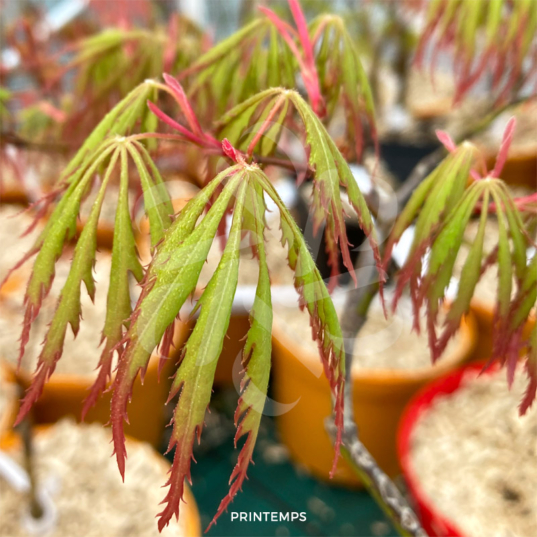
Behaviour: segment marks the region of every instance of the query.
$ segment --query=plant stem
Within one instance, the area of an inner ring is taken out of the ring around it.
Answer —
[[[379,284],[372,251],[367,249],[358,258],[356,268],[360,270],[360,274],[365,285],[349,292],[345,306],[345,312],[341,320],[341,326],[344,340],[345,360],[345,385],[344,424],[342,454],[357,474],[368,491],[385,513],[401,536],[427,536],[413,511],[397,488],[386,474],[380,468],[377,463],[359,439],[357,427],[354,419],[353,402],[352,363],[354,340],[366,321],[369,308],[379,289]],[[334,433],[335,423],[330,419],[329,430]]]
[[[29,503],[31,516],[36,519],[41,518],[44,514],[43,509],[37,498],[36,490],[37,490],[33,456],[33,426],[30,414],[27,414],[18,426],[20,435],[23,443],[24,457],[24,466],[29,479],[30,487],[28,494]]]

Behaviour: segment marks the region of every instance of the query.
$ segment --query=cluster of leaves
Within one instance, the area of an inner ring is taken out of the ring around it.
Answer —
[[[158,77],[165,71],[179,72],[185,69],[201,54],[207,40],[205,35],[192,21],[176,13],[169,20],[167,26],[158,25],[149,29],[134,28],[130,26],[110,28],[66,44],[55,51],[46,49],[45,57],[38,54],[30,61],[24,62],[12,72],[4,73],[6,80],[21,69],[39,76],[36,82],[37,89],[13,95],[11,100],[23,102],[24,108],[18,119],[20,132],[29,140],[36,141],[41,139],[54,140],[63,143],[68,140],[69,145],[79,145],[91,132],[107,112],[133,89],[147,79]],[[39,69],[34,65],[39,57]]]
[[[77,219],[84,201],[92,189],[94,178],[98,174],[102,179],[89,216],[75,247],[70,273],[60,295],[57,307],[39,357],[35,378],[22,406],[21,415],[27,412],[40,395],[43,387],[61,356],[68,323],[76,336],[80,320],[80,288],[83,281],[90,296],[94,295],[93,269],[97,242],[97,228],[102,205],[107,190],[119,168],[119,196],[115,219],[107,315],[103,335],[106,343],[101,360],[101,370],[86,407],[93,403],[109,379],[113,352],[123,336],[122,327],[130,315],[130,299],[128,285],[128,271],[141,281],[143,274],[137,257],[131,223],[128,198],[129,180],[129,159],[134,163],[144,195],[144,202],[150,223],[152,244],[162,240],[164,230],[170,225],[173,209],[161,177],[140,137],[135,135],[124,136],[137,126],[138,121],[146,116],[145,103],[148,97],[155,95],[156,87],[152,82],[146,82],[130,94],[105,117],[65,169],[56,190],[43,201],[43,206],[36,216],[36,221],[41,217],[55,197],[61,193],[61,199],[54,208],[45,227],[30,250],[14,268],[15,270],[30,257],[37,254],[24,299],[25,312],[19,360],[23,357],[32,324],[37,317],[44,298],[50,290],[54,278],[56,262],[67,244],[75,236]]]
[[[223,114],[240,103],[268,88],[281,87],[291,89],[296,88],[299,74],[312,109],[325,125],[329,124],[339,109],[343,108],[346,118],[345,155],[349,158],[361,158],[364,141],[362,122],[365,116],[373,138],[376,142],[376,133],[374,125],[374,106],[370,88],[355,45],[342,19],[334,15],[322,15],[308,25],[297,0],[289,0],[289,6],[295,22],[296,29],[267,8],[260,8],[265,16],[255,20],[208,51],[179,76],[202,118],[213,118]]]
[[[446,49],[453,52],[456,78],[456,100],[460,100],[477,82],[488,75],[492,81],[492,88],[498,101],[508,101],[512,95],[516,95],[524,85],[537,77],[535,62],[537,51],[537,14],[533,0],[431,0],[427,5],[427,24],[419,43],[416,58],[419,64],[429,57],[431,66],[436,65],[436,59],[439,51]]]
[[[180,83],[166,74],[166,85],[149,80],[134,90],[104,118],[66,168],[56,192],[63,194],[31,251],[24,258],[37,254],[25,297],[25,315],[21,346],[22,358],[32,324],[53,281],[55,263],[75,231],[77,214],[96,174],[101,178],[96,201],[76,246],[69,276],[64,286],[38,362],[36,374],[21,406],[20,420],[36,401],[61,356],[68,324],[76,335],[80,320],[80,288],[83,281],[91,297],[94,291],[92,271],[95,256],[97,226],[103,198],[115,172],[119,167],[120,192],[116,218],[107,313],[103,333],[104,345],[98,378],[86,402],[86,411],[110,381],[113,352],[118,352],[119,365],[112,387],[112,425],[116,457],[123,475],[125,455],[123,424],[134,379],[143,373],[155,347],[160,343],[163,356],[170,351],[175,319],[188,296],[196,289],[200,272],[213,241],[228,214],[234,215],[220,264],[195,307],[201,311],[196,326],[185,347],[170,397],[180,394],[170,448],[178,446],[169,482],[170,488],[159,526],[165,525],[178,510],[184,479],[188,477],[194,436],[201,433],[205,410],[209,402],[214,372],[229,321],[237,280],[241,235],[249,233],[251,246],[260,263],[258,294],[251,315],[251,330],[245,346],[244,363],[247,370],[237,414],[238,436],[248,434],[229,495],[223,501],[218,514],[224,510],[242,484],[253,449],[265,396],[270,366],[270,343],[271,325],[270,282],[263,245],[265,195],[273,200],[281,212],[282,246],[287,248],[289,265],[295,272],[295,285],[301,297],[301,305],[309,310],[314,339],[318,340],[325,371],[334,395],[339,449],[343,420],[344,353],[339,325],[330,296],[298,228],[255,159],[271,154],[288,118],[294,114],[302,121],[314,183],[313,209],[316,227],[325,223],[333,259],[341,247],[347,266],[351,268],[344,222],[340,186],[344,187],[380,262],[372,219],[365,201],[346,162],[317,115],[296,91],[279,88],[263,91],[228,112],[218,123],[214,136],[203,130]],[[236,164],[221,171],[181,212],[175,222],[166,189],[145,145],[156,137],[191,143],[221,154]],[[129,158],[134,164],[144,195],[144,203],[149,219],[154,257],[144,277],[136,255],[128,209]],[[174,120],[152,102],[165,90],[179,106],[186,125]],[[150,118],[160,118],[178,134],[127,134],[154,124]],[[142,283],[142,292],[132,316],[128,296],[128,272]]]
[[[308,169],[313,181],[312,213],[316,229],[324,225],[330,261],[335,272],[340,250],[346,266],[353,276],[340,191],[345,191],[375,254],[382,282],[394,244],[415,220],[417,230],[408,263],[401,269],[396,299],[408,283],[417,316],[425,304],[432,352],[436,359],[458,326],[483,271],[495,262],[500,267],[496,322],[508,347],[502,356],[514,356],[526,337],[519,329],[535,302],[535,261],[528,263],[525,251],[529,243],[519,212],[499,176],[508,146],[507,139],[494,172],[480,176],[473,170],[474,150],[468,143],[456,148],[446,136],[442,137],[452,154],[419,187],[398,219],[381,261],[371,214],[347,163],[326,127],[342,100],[347,122],[347,138],[360,131],[363,114],[374,130],[372,101],[357,53],[340,18],[322,15],[308,27],[297,0],[288,0],[296,29],[265,8],[265,15],[208,52],[182,72],[187,92],[175,78],[165,75],[166,85],[148,79],[125,96],[91,132],[62,174],[57,189],[43,202],[42,211],[61,193],[47,224],[24,261],[37,253],[25,298],[25,314],[21,344],[21,358],[28,340],[29,331],[53,282],[55,265],[75,230],[80,208],[98,177],[97,197],[76,246],[68,279],[64,286],[38,362],[36,373],[21,407],[19,421],[38,398],[62,354],[64,340],[69,324],[76,336],[80,321],[80,297],[82,281],[92,297],[97,227],[104,196],[115,178],[119,183],[110,282],[99,375],[86,403],[86,411],[110,382],[112,357],[118,353],[118,369],[112,381],[112,425],[115,454],[123,475],[126,455],[123,425],[134,380],[144,372],[154,350],[159,344],[162,357],[168,354],[173,337],[174,324],[185,301],[195,291],[211,245],[229,219],[231,231],[223,238],[223,257],[195,306],[200,315],[182,353],[169,398],[179,396],[170,446],[176,450],[159,527],[164,527],[179,510],[185,477],[189,477],[193,443],[201,431],[237,285],[241,240],[246,235],[259,265],[257,290],[243,357],[245,372],[236,416],[237,438],[247,436],[231,479],[232,485],[215,518],[224,511],[244,481],[257,434],[270,372],[272,310],[270,284],[264,241],[266,199],[271,199],[279,208],[283,241],[303,308],[307,308],[313,333],[335,401],[337,462],[343,424],[344,354],[341,331],[332,301],[301,233],[261,167],[276,154],[276,144],[287,128],[301,135],[308,150]],[[158,139],[189,143],[224,158],[226,164],[175,218],[166,187],[150,155]],[[463,268],[462,282],[441,334],[437,335],[438,313],[467,222],[476,210],[481,210],[479,230]],[[153,260],[144,272],[138,260],[129,212],[128,187],[133,171],[141,187],[150,226]],[[113,64],[105,55],[130,55],[121,33],[112,32],[86,49],[90,76],[100,81]],[[494,254],[483,259],[483,239],[489,211],[497,215],[501,234]],[[142,292],[132,312],[128,290],[129,273],[141,283]],[[163,106],[163,95],[179,106],[181,114],[176,121]],[[300,73],[308,102],[295,90]],[[159,118],[174,134],[156,133]],[[535,375],[527,394],[528,405],[535,392]],[[360,154],[362,134],[356,136],[355,153]],[[528,372],[535,371],[535,361],[528,360]]]
[[[113,386],[112,409],[112,425],[115,451],[120,471],[124,473],[125,455],[123,425],[129,396],[136,376],[147,367],[153,349],[162,340],[164,345],[171,340],[170,332],[182,306],[196,288],[199,276],[220,223],[231,203],[233,210],[232,223],[220,263],[196,305],[199,315],[195,327],[184,348],[171,390],[170,399],[178,394],[179,400],[173,419],[174,426],[169,449],[176,448],[174,460],[168,484],[170,488],[165,499],[166,507],[160,514],[159,528],[163,528],[178,511],[183,492],[185,477],[189,478],[193,443],[196,437],[200,437],[206,409],[210,401],[215,370],[229,322],[233,300],[237,284],[241,235],[245,233],[250,236],[250,245],[259,262],[259,275],[255,301],[250,316],[251,326],[244,349],[243,362],[246,371],[242,384],[243,389],[236,413],[237,437],[248,435],[231,478],[233,482],[228,496],[222,501],[215,519],[222,513],[241,486],[252,454],[264,404],[270,369],[272,314],[269,276],[264,247],[264,234],[265,195],[271,198],[280,210],[284,244],[288,249],[289,264],[295,272],[295,285],[311,317],[314,337],[318,340],[325,371],[335,396],[338,426],[342,425],[344,368],[342,338],[335,310],[326,288],[297,226],[266,176],[256,164],[247,164],[240,158],[238,164],[221,172],[184,208],[166,233],[148,270],[141,297],[134,312],[126,338],[126,349],[120,360]],[[204,215],[205,210],[217,188],[221,192]]]
[[[519,210],[506,184],[499,178],[514,130],[514,119],[507,126],[495,169],[481,176],[473,169],[478,153],[475,147],[467,141],[457,148],[445,133],[438,134],[450,152],[444,160],[418,187],[401,213],[390,236],[385,252],[385,263],[389,262],[394,244],[398,242],[405,231],[415,222],[413,241],[409,255],[399,274],[393,307],[395,308],[404,288],[408,285],[414,309],[414,329],[420,331],[420,312],[423,306],[426,311],[426,323],[433,360],[438,359],[459,327],[463,316],[468,312],[475,289],[482,275],[495,264],[498,271],[498,285],[495,307],[494,330],[495,336],[493,357],[508,366],[508,379],[511,384],[521,350],[527,350],[527,370],[530,380],[526,394],[520,406],[521,413],[525,412],[534,400],[537,380],[535,334],[528,338],[526,323],[535,305],[537,290],[536,255],[530,261],[527,251],[535,245],[526,229]],[[449,300],[449,306],[439,333],[438,328],[441,305],[447,300],[446,291],[456,273],[455,266],[459,255],[463,262],[456,297]],[[491,215],[495,215],[498,226],[498,244],[491,252],[484,252],[484,241]],[[464,233],[470,220],[475,213],[479,214],[477,233],[467,253],[463,253]]]
[[[291,106],[297,111],[306,133],[306,142],[309,147],[309,167],[315,171],[313,178],[313,196],[311,208],[315,234],[321,225],[326,225],[325,232],[326,247],[332,272],[331,285],[336,285],[340,251],[345,265],[353,277],[355,277],[349,250],[343,211],[340,196],[340,185],[345,187],[350,202],[355,210],[362,228],[369,238],[380,269],[380,258],[378,251],[375,229],[366,203],[345,160],[320,119],[296,91],[277,88],[259,93],[231,110],[220,121],[219,136],[230,140],[233,145],[251,156],[258,147],[257,154],[263,156],[270,155],[278,140]]]

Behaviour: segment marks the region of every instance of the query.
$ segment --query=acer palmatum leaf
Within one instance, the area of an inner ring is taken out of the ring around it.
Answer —
[[[120,344],[123,338],[123,330],[126,320],[131,316],[131,300],[129,286],[129,273],[132,273],[139,282],[143,279],[143,271],[137,256],[134,236],[129,212],[128,193],[129,180],[128,173],[127,149],[121,146],[121,163],[120,186],[115,220],[109,288],[108,292],[106,317],[102,335],[105,343],[98,365],[99,373],[84,403],[82,411],[82,420],[97,400],[106,387],[111,377],[113,356],[115,350],[121,355],[122,349]]]
[[[174,460],[167,483],[169,490],[163,501],[165,508],[159,515],[159,531],[168,524],[173,514],[178,518],[180,501],[183,495],[185,478],[190,479],[190,469],[193,445],[196,436],[200,438],[206,410],[210,402],[215,370],[230,320],[232,306],[238,280],[239,256],[242,231],[242,217],[246,193],[249,186],[247,177],[243,177],[242,183],[238,188],[230,233],[220,263],[195,307],[200,311],[195,327],[184,348],[179,369],[176,375],[171,389],[170,398],[179,393],[179,398],[173,419],[173,429],[168,450],[175,448]],[[243,175],[240,171],[237,176]]]
[[[65,243],[73,237],[76,231],[76,222],[82,200],[97,169],[113,151],[113,147],[108,147],[90,165],[85,167],[83,175],[78,182],[71,183],[50,217],[44,229],[36,241],[32,251],[37,251],[37,255],[25,294],[24,303],[25,310],[19,357],[19,364],[29,338],[30,329],[38,314],[44,297],[48,294],[54,278],[54,269],[56,261],[62,253]]]
[[[491,90],[498,101],[506,101],[526,83],[532,70],[530,58],[534,52],[534,37],[537,30],[537,18],[534,14],[534,6],[532,0],[525,0],[513,2],[506,0],[439,0],[427,3],[428,9],[426,26],[420,38],[415,58],[419,66],[424,64],[424,58],[430,58],[431,69],[437,64],[438,54],[442,50],[447,50],[454,53],[455,101],[459,103],[481,79],[488,75],[492,85]],[[426,49],[432,49],[431,53],[425,54]]]
[[[221,502],[216,514],[207,529],[216,523],[217,518],[226,510],[243,484],[249,464],[251,461],[266,398],[271,365],[272,308],[270,282],[264,243],[265,217],[266,208],[263,197],[263,190],[258,186],[249,190],[251,214],[250,215],[253,224],[249,230],[252,237],[252,243],[259,262],[259,275],[255,299],[249,316],[250,326],[243,352],[244,375],[241,381],[241,394],[235,414],[235,424],[237,428],[234,447],[242,436],[248,435],[238,457],[238,461],[230,478],[230,491]]]
[[[313,260],[300,230],[270,182],[265,176],[261,176],[263,188],[279,208],[282,233],[282,245],[288,249],[288,261],[290,268],[295,272],[294,284],[300,298],[299,304],[301,309],[306,308],[309,314],[312,331],[312,337],[318,344],[322,364],[331,389],[334,405],[335,421],[337,428],[335,447],[335,453],[331,476],[334,474],[339,456],[342,439],[343,423],[345,368],[343,338],[336,311],[330,297],[329,293]]]
[[[493,343],[493,358],[506,365],[511,372],[515,369],[520,357],[520,349],[526,349],[526,362],[525,366],[529,381],[527,389],[519,408],[521,414],[525,413],[532,405],[536,395],[537,383],[537,322],[535,322],[537,297],[537,258],[535,254],[529,262],[516,294],[511,303],[508,314],[499,325],[498,330],[494,332]],[[533,324],[531,331],[527,329]],[[512,373],[509,378],[512,380]]]
[[[308,105],[297,92],[280,88],[272,88],[254,96],[229,111],[219,122],[220,127],[219,136],[228,138],[234,147],[246,152],[256,139],[255,133],[265,125],[265,121],[274,105],[281,106],[281,113],[273,118],[267,137],[262,137],[256,146],[261,155],[273,150],[288,113],[288,102],[296,109],[303,123],[309,148],[308,165],[313,172],[313,196],[311,208],[315,232],[326,223],[327,250],[332,273],[335,277],[339,268],[339,255],[341,251],[344,263],[356,283],[356,277],[350,254],[345,223],[345,217],[341,200],[341,186],[346,188],[349,201],[356,213],[361,227],[368,239],[378,267],[381,281],[384,281],[384,271],[382,267],[377,242],[376,232],[368,206],[347,163],[320,120]],[[333,277],[330,282],[331,289],[337,284],[337,278]]]
[[[236,166],[220,174],[195,198],[186,205],[175,222],[170,227],[149,268],[142,294],[135,309],[125,340],[126,348],[119,360],[118,371],[113,384],[111,415],[114,448],[120,472],[124,475],[126,453],[123,423],[127,416],[127,406],[134,381],[140,371],[147,367],[152,352],[160,342],[168,326],[173,323],[186,299],[195,290],[198,278],[223,215],[242,178],[242,174]],[[205,209],[214,191],[222,181],[230,175],[232,176],[220,195],[201,222],[196,226],[197,221]]]
[[[330,118],[334,113],[335,109],[342,104],[346,119],[346,136],[350,145],[354,139],[354,158],[361,161],[364,143],[364,129],[362,116],[365,115],[378,154],[378,140],[375,123],[375,110],[372,93],[365,71],[363,67],[356,47],[341,17],[329,14],[320,16],[311,23],[309,31],[315,46],[317,70],[319,74],[320,86]]]
[[[80,319],[82,314],[80,301],[81,285],[83,281],[89,294],[93,301],[95,290],[92,272],[95,261],[95,256],[97,244],[97,225],[107,185],[120,152],[116,150],[113,154],[95,202],[75,248],[73,259],[67,280],[60,294],[57,307],[46,335],[31,385],[22,402],[16,423],[20,423],[42,392],[45,383],[54,371],[57,362],[62,355],[64,340],[69,323],[74,334],[78,334]],[[41,251],[46,247],[46,237]],[[20,358],[25,352],[22,346]],[[21,337],[21,344],[26,343]],[[29,285],[27,293],[31,290]]]

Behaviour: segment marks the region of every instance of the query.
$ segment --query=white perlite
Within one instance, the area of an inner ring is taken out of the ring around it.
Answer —
[[[94,275],[96,286],[95,303],[92,302],[83,283],[81,291],[82,319],[76,340],[69,325],[67,329],[63,354],[57,365],[55,372],[59,374],[71,374],[87,376],[95,376],[97,366],[103,345],[100,346],[102,329],[105,321],[108,286],[111,264],[111,255],[98,252]],[[56,274],[50,294],[45,300],[38,317],[32,327],[30,337],[22,363],[23,370],[34,372],[45,335],[54,312],[59,294],[67,278],[71,262],[71,254],[61,258],[56,265]],[[2,304],[0,315],[0,355],[12,364],[18,360],[19,339],[23,320],[22,297],[25,287],[20,292]]]
[[[378,303],[374,303],[371,307],[366,321],[354,343],[353,360],[353,367],[357,369],[380,370],[398,369],[403,370],[412,370],[429,367],[436,367],[431,364],[431,355],[428,345],[427,335],[423,333],[419,335],[412,331],[410,304],[405,300],[401,300],[396,315],[390,315],[386,320]],[[300,311],[297,305],[284,307],[280,306],[275,307],[274,316],[274,323],[290,337],[301,345],[304,352],[318,354],[318,344],[312,340],[312,333],[309,321],[309,314],[305,311]],[[448,355],[458,340],[457,334],[450,343],[446,351],[441,359]],[[343,306],[336,303],[336,307],[340,312]]]
[[[458,390],[452,394],[437,397],[428,411],[418,421],[411,439],[411,465],[424,492],[436,509],[457,525],[467,537],[531,537],[537,534],[537,407],[530,408],[525,416],[519,417],[518,408],[527,380],[522,371],[518,371],[513,388],[509,392],[504,372],[476,377],[476,372],[468,373]]]
[[[163,507],[158,505],[166,492],[162,487],[166,479],[166,470],[159,457],[149,445],[137,443],[127,445],[128,455],[125,484],[121,479],[115,459],[111,457],[110,432],[101,425],[77,425],[64,419],[44,434],[35,437],[35,458],[38,483],[57,490],[51,491],[53,501],[58,511],[57,527],[47,537],[65,537],[82,536],[86,537],[165,536],[185,536],[184,518],[180,518],[179,524],[173,519],[168,527],[159,535],[155,516]],[[0,476],[0,535],[15,537],[28,537],[20,522],[27,502],[23,493],[15,492]],[[11,454],[20,465],[23,456],[20,450]]]

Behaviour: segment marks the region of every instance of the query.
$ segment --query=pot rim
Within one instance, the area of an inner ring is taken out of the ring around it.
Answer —
[[[53,387],[57,392],[67,392],[85,390],[91,387],[96,379],[96,375],[89,375],[58,373],[55,372],[48,380],[45,386]],[[34,372],[23,368],[17,369],[17,366],[6,360],[0,355],[0,366],[2,363],[12,376],[21,380],[26,386],[31,383]],[[183,342],[184,336],[184,331],[189,331],[189,323],[175,319],[176,326],[182,329],[174,331],[174,342],[175,349],[178,349]],[[159,367],[160,357],[154,350],[147,365],[147,371],[153,371]],[[117,372],[113,369],[110,382],[113,382]],[[168,357],[168,360],[173,360],[173,357]]]
[[[462,320],[460,330],[461,336],[455,348],[433,367],[430,366],[407,370],[401,369],[366,369],[352,368],[352,377],[354,382],[368,383],[374,385],[379,385],[389,383],[396,385],[412,385],[416,383],[434,379],[448,372],[469,357],[476,343],[476,323],[473,313],[468,313]],[[275,318],[272,329],[272,338],[278,344],[287,348],[294,357],[301,356],[301,361],[311,372],[320,376],[323,372],[323,367],[318,354],[303,350],[299,343],[286,334],[278,325],[278,321]]]
[[[196,537],[201,536],[201,519],[195,498],[190,487],[187,483],[184,491],[185,501],[181,500],[182,504],[183,513],[185,513],[185,529],[187,537]],[[163,477],[166,477],[171,467],[171,463],[148,443],[136,439],[128,435],[125,435],[126,445],[127,451],[133,444],[150,446],[151,450],[150,453],[158,462],[162,469]],[[5,437],[0,439],[0,449],[8,451],[15,448],[20,441],[20,437],[13,432],[15,431],[10,431]],[[35,426],[35,430],[36,436],[40,436],[50,434],[50,430],[57,424],[55,423]],[[84,425],[77,423],[76,426]],[[104,428],[104,425],[99,425]]]
[[[456,392],[467,374],[471,372],[480,373],[491,375],[499,370],[498,364],[494,364],[487,368],[487,361],[480,361],[459,368],[433,381],[425,386],[415,394],[405,408],[399,424],[396,440],[397,456],[409,490],[417,505],[420,514],[432,525],[437,525],[441,535],[447,535],[455,537],[462,537],[466,535],[457,527],[455,523],[440,513],[423,489],[413,467],[410,456],[411,450],[411,438],[416,425],[421,416],[428,412],[432,403],[436,398]]]
[[[9,398],[6,410],[0,417],[0,438],[9,433],[11,429],[17,413],[19,404],[17,393],[14,391],[11,398]],[[5,382],[8,384],[12,384],[16,387],[15,379],[11,370],[4,361],[0,359],[0,382]]]

